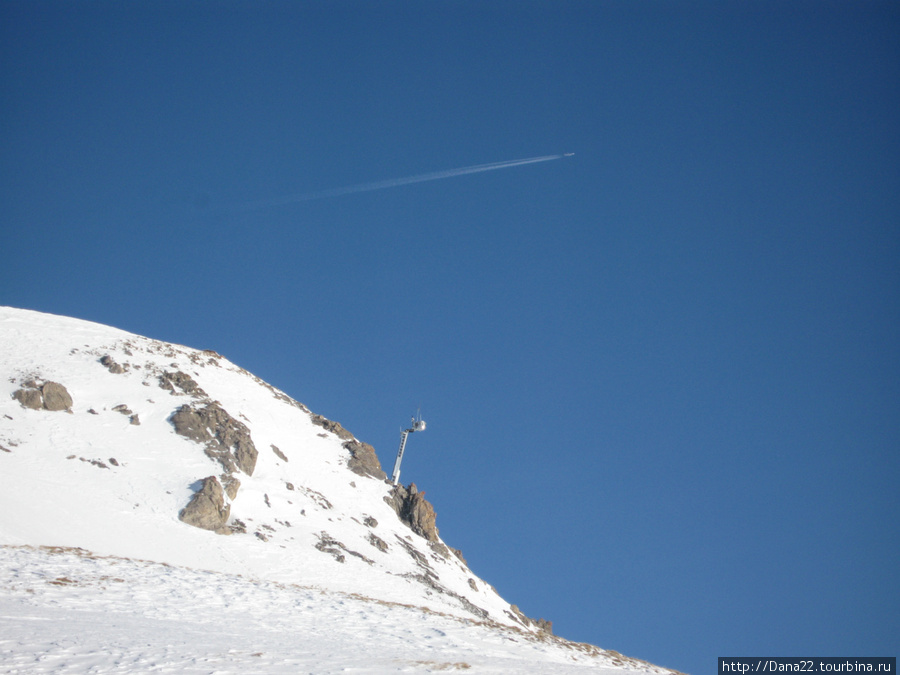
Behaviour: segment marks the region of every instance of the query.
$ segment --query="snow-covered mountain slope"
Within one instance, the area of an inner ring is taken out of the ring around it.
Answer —
[[[52,634],[74,635],[70,657],[79,662],[112,635],[119,635],[121,661],[105,663],[112,673],[143,669],[138,659],[159,659],[176,664],[197,654],[195,638],[207,634],[205,645],[237,671],[296,672],[294,665],[321,673],[378,656],[373,672],[437,662],[452,667],[478,662],[479,644],[517,644],[499,651],[510,672],[550,672],[562,664],[653,672],[669,672],[598,649],[564,642],[524,616],[469,570],[461,556],[438,538],[431,507],[413,487],[396,489],[385,480],[372,447],[217,354],[160,342],[89,322],[10,308],[0,308],[0,551],[6,578],[0,586],[0,618],[6,640],[0,643],[0,663],[28,657],[29,649],[49,649]],[[129,624],[181,636],[165,655],[128,641]],[[433,657],[415,658],[437,644]],[[228,652],[232,637],[241,645]],[[48,669],[33,672],[79,672]]]

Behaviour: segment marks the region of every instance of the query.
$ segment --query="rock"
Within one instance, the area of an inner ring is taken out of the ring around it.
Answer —
[[[114,361],[114,359],[108,354],[103,356],[100,360],[101,364],[106,367],[109,372],[115,374],[120,374],[125,372],[125,368],[121,365]]]
[[[54,411],[69,410],[73,404],[73,400],[71,396],[64,386],[58,383],[47,381],[41,388],[43,399],[43,407],[47,410]]]
[[[231,500],[235,499],[241,483],[233,474],[239,470],[250,476],[254,471],[258,454],[247,427],[224,410],[218,402],[212,402],[197,410],[186,404],[181,406],[170,419],[177,433],[189,439],[203,444],[205,454],[220,463],[224,471],[221,482],[214,480],[219,492],[224,491]],[[220,523],[214,526],[196,525],[222,533],[231,533],[237,530],[224,527],[230,507],[226,507]],[[202,497],[196,495],[189,506],[196,501],[205,514],[209,512]],[[203,521],[212,524],[217,523],[212,516],[202,516]],[[221,502],[215,503],[220,512],[225,499],[221,498]],[[211,480],[207,478],[204,483],[204,490]],[[182,514],[181,519],[189,522]],[[193,517],[189,511],[188,517]]]
[[[511,605],[510,607],[512,619],[513,618],[517,619],[527,626],[528,625],[533,626],[543,633],[553,635],[552,622],[542,618],[536,619],[536,620],[526,616],[516,605]]]
[[[202,398],[207,396],[204,390],[188,375],[180,371],[175,372],[165,372],[159,376],[159,386],[173,394],[176,394],[176,388],[181,390],[185,394],[198,398]]]
[[[43,405],[41,390],[21,388],[14,392],[12,396],[24,407],[36,410],[42,409]]]
[[[371,445],[354,440],[344,442],[343,448],[349,451],[351,456],[348,462],[348,468],[359,475],[372,477],[381,480],[386,480],[387,477],[381,466],[374,449]]]
[[[374,564],[374,561],[368,558],[359,552],[348,549],[344,544],[336,540],[327,533],[323,531],[318,536],[320,542],[315,545],[316,550],[331,554],[337,562],[344,563],[346,558],[341,551],[358,558],[370,565]]]
[[[179,519],[188,524],[200,528],[214,531],[224,528],[230,513],[230,505],[225,505],[223,488],[215,476],[210,476],[202,480],[201,489],[194,495],[189,503],[179,514]]]
[[[323,531],[318,535],[319,541],[315,546],[316,549],[322,552],[331,554],[338,563],[345,563],[346,557],[340,552],[347,548],[340,542],[331,537],[328,533]]]
[[[370,533],[368,539],[370,544],[379,550],[383,552],[388,552],[388,544],[378,537],[373,533]]]
[[[279,448],[273,444],[270,445],[270,446],[274,453],[281,459],[286,462],[290,461],[289,460]]]
[[[354,438],[353,434],[346,430],[337,422],[328,419],[320,415],[315,414],[311,414],[310,418],[313,424],[320,426],[336,435],[343,440],[353,440]]]
[[[535,622],[535,624],[541,632],[552,635],[553,633],[553,626],[552,621],[546,620],[542,618],[538,618]]]
[[[235,499],[242,482],[231,474],[225,474],[221,477],[221,481],[225,491],[231,501]]]
[[[24,407],[37,410],[42,409],[53,411],[65,410],[70,411],[73,404],[73,399],[65,387],[58,383],[49,381],[40,386],[33,380],[29,380],[23,383],[22,387],[14,392],[12,396]]]
[[[196,442],[206,443],[215,439],[213,435],[204,423],[204,417],[199,412],[192,409],[189,405],[185,404],[180,407],[172,416],[170,420],[175,428],[176,433]]]
[[[425,492],[419,492],[414,482],[408,489],[400,485],[394,486],[389,497],[385,497],[385,501],[396,511],[400,519],[415,532],[430,542],[439,543],[439,531],[435,524],[436,515],[432,505],[424,497]]]
[[[193,409],[188,404],[183,405],[170,417],[177,433],[197,442],[204,443],[206,455],[220,462],[226,472],[231,473],[238,469],[248,475],[252,475],[258,456],[258,452],[252,440],[248,427],[234,418],[215,401],[199,409]]]

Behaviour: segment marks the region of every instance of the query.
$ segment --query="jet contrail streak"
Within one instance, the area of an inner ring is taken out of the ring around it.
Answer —
[[[482,164],[391,179],[301,194],[297,194],[274,199],[245,202],[240,207],[246,209],[255,209],[326,198],[401,186],[409,184],[436,180],[464,175],[508,168],[529,164],[550,161],[570,156],[575,153],[566,153]]]

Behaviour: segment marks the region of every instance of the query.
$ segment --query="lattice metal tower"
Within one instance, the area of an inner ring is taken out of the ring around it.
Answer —
[[[425,421],[421,419],[421,415],[417,413],[417,416],[411,418],[411,427],[402,431],[400,444],[391,479],[393,484],[397,486],[400,476],[400,468],[407,441],[408,435],[417,431],[424,431],[426,427]]]

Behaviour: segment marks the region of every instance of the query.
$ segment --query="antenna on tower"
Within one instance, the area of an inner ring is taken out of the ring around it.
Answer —
[[[410,427],[402,431],[400,444],[396,460],[393,471],[391,480],[394,485],[398,485],[400,474],[400,468],[407,441],[408,435],[417,431],[424,431],[426,427],[425,421],[421,417],[420,410],[417,410],[416,416],[412,417]]]

